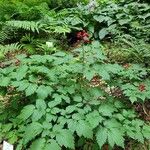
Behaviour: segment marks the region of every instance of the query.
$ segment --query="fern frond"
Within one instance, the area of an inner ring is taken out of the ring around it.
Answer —
[[[17,43],[11,43],[13,44],[4,45],[0,45],[0,51],[4,52],[2,53],[8,53],[6,52],[11,51],[20,50],[22,47],[23,46]]]
[[[38,22],[30,21],[20,21],[14,20],[12,21],[6,21],[6,25],[9,26],[11,26],[15,28],[27,30],[34,32],[39,32],[39,23]]]
[[[9,39],[8,36],[8,34],[6,32],[2,31],[0,31],[0,43],[2,43],[6,40]]]

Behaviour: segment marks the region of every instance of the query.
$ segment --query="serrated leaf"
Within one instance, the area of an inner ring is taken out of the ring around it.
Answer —
[[[28,69],[28,66],[27,65],[23,65],[18,68],[16,74],[17,72],[16,77],[16,79],[19,81],[25,77],[27,73]]]
[[[23,120],[26,120],[27,119],[33,114],[35,107],[34,105],[28,105],[26,106],[22,109],[21,114],[17,117]]]
[[[51,112],[52,114],[56,114],[62,111],[60,110],[62,109],[60,109],[56,107],[52,108]]]
[[[76,110],[76,106],[69,106],[67,107],[66,108],[66,113],[69,114],[75,111]]]
[[[95,15],[93,18],[97,21],[101,23],[102,22],[106,21],[110,18],[109,17],[101,15],[97,16],[99,15]]]
[[[47,106],[44,100],[42,99],[37,99],[36,102],[36,108],[40,111],[45,112]]]
[[[135,137],[133,137],[139,141],[139,142],[144,143],[144,138],[142,132],[140,131],[140,127],[137,132],[136,130]]]
[[[142,130],[143,135],[146,139],[150,139],[150,126],[148,125],[144,125],[143,129]]]
[[[43,138],[39,138],[41,139],[38,139],[33,142],[32,143],[31,148],[30,146],[30,150],[42,150],[44,148],[46,140]]]
[[[129,98],[132,103],[133,103],[137,101],[137,97],[136,96],[132,96],[130,97]]]
[[[64,146],[63,145],[67,148],[69,148],[74,149],[75,145],[74,144],[74,138],[71,132],[71,131],[63,129],[63,131],[62,129],[58,135],[56,135],[56,140],[60,146]]]
[[[32,61],[35,61],[39,63],[45,63],[46,61],[46,59],[44,58],[47,58],[40,55],[31,55],[30,58],[32,58]]]
[[[72,116],[73,119],[76,120],[80,120],[84,119],[84,115],[80,113],[74,113]],[[79,110],[78,109],[78,111],[79,111]]]
[[[94,128],[98,126],[100,122],[101,123],[103,119],[103,117],[101,117],[99,113],[97,112],[99,111],[94,111],[92,112],[88,114],[87,114],[86,118],[86,122],[87,120],[90,124],[92,128]]]
[[[99,88],[98,88],[95,87],[91,89],[90,92],[93,96],[93,97],[98,98],[101,96],[103,96],[102,90]]]
[[[104,121],[104,126],[108,128],[120,128],[122,127],[122,124],[117,120],[113,118],[109,119],[108,119]],[[120,129],[120,133],[122,130]]]
[[[60,99],[56,99],[48,103],[48,105],[51,109],[52,108],[60,104],[61,104],[62,100],[61,97]]]
[[[80,102],[82,101],[82,97],[78,95],[75,95],[73,99],[75,100],[73,101]]]
[[[5,77],[1,79],[0,86],[8,86],[10,82],[10,78],[9,77]]]
[[[52,89],[52,88],[48,86],[41,85],[40,88],[39,86],[36,92],[39,99],[45,99],[50,93],[51,95]]]
[[[103,106],[102,104],[99,108],[99,112],[104,116],[112,116],[113,112],[117,111],[116,110],[116,109],[113,105],[105,104]]]
[[[51,141],[51,142],[46,144],[46,145],[43,150],[61,150],[61,148],[56,141],[52,140]]]
[[[25,91],[26,92],[26,96],[30,96],[30,95],[34,94],[34,93],[36,90],[38,86],[35,84],[30,84]]]
[[[32,121],[34,122],[35,121],[39,121],[37,120],[41,119],[42,115],[43,117],[43,112],[38,110],[34,110],[32,117]]]
[[[73,133],[75,132],[77,124],[78,124],[77,121],[76,121],[72,119],[68,119],[67,121],[69,130]]]
[[[95,75],[95,72],[93,71],[87,70],[85,73],[85,75],[86,79],[90,81]]]
[[[22,80],[24,81],[17,81],[14,83],[12,84],[15,84],[15,87],[16,85],[18,86],[17,90],[19,91],[23,91],[31,84],[26,80]],[[18,84],[19,85],[17,85],[17,84]]]
[[[37,122],[34,122],[30,124],[26,127],[24,135],[23,140],[24,145],[31,141],[32,140],[38,135],[42,132],[43,129],[41,124]]]
[[[89,123],[83,120],[79,120],[77,126],[76,127],[76,131],[79,137],[84,136],[85,138],[89,138],[92,139],[93,137],[93,133],[92,128],[91,128]]]
[[[124,148],[124,141],[123,134],[119,129],[115,128],[112,128],[108,130],[108,143],[112,146],[110,147],[114,147],[114,143],[115,144],[123,148]]]
[[[3,132],[7,132],[10,131],[10,130],[12,127],[13,126],[12,123],[7,123],[9,124],[5,124],[1,127],[3,127],[2,130],[3,128]]]
[[[132,19],[120,19],[119,22],[120,25],[128,24],[131,20]]]
[[[97,133],[96,134],[96,139],[98,144],[100,148],[101,150],[101,148],[107,141],[107,129],[102,127],[99,127],[99,129]]]
[[[99,67],[99,72],[98,73],[102,78],[104,80],[110,80],[110,77],[109,72],[102,67],[100,69]]]

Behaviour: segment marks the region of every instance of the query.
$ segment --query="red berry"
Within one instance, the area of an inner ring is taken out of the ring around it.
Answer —
[[[89,37],[88,33],[83,33],[83,37]]]
[[[83,40],[84,43],[90,43],[92,41],[89,40],[89,36],[87,32],[84,30],[81,31],[77,33],[77,37],[79,40]]]
[[[125,64],[122,66],[126,69],[128,69],[131,65],[132,64],[127,64],[129,63]]]
[[[20,60],[17,59],[15,62],[16,67],[17,66],[20,65]]]
[[[82,36],[82,32],[78,32],[77,34],[77,38],[81,38]]]
[[[138,87],[139,91],[143,92],[144,91],[146,90],[146,86],[144,84],[140,84]]]

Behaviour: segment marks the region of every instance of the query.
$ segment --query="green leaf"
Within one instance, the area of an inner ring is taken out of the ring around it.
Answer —
[[[85,73],[85,75],[86,79],[90,81],[95,75],[95,72],[91,70],[87,70]]]
[[[2,131],[3,129],[3,132],[7,132],[11,130],[13,125],[11,124],[13,123],[7,123],[9,124],[5,124],[1,127],[3,127]]]
[[[76,110],[76,106],[69,106],[67,107],[66,108],[66,113],[69,114],[75,111]]]
[[[37,122],[34,122],[30,124],[26,127],[23,139],[24,146],[25,145],[32,140],[38,135],[42,132],[43,129],[41,124]]]
[[[82,97],[78,95],[75,95],[73,99],[73,100],[77,102],[81,102],[82,101]]]
[[[23,140],[20,140],[16,146],[16,150],[22,150],[23,148]]]
[[[103,145],[107,142],[107,129],[102,127],[99,127],[99,129],[97,133],[96,134],[96,139],[98,144],[100,148],[101,149]]]
[[[58,142],[57,144],[55,140],[51,140],[51,142],[46,144],[45,148],[42,150],[61,150],[61,148],[58,144]],[[36,149],[35,148],[35,150],[36,150]]]
[[[119,22],[120,25],[128,24],[131,20],[132,19],[120,19]]]
[[[9,77],[5,77],[1,79],[0,86],[8,86],[10,82],[10,78]]]
[[[103,124],[104,124],[105,127],[109,128],[121,128],[122,126],[122,124],[117,120],[113,118],[105,120]],[[122,130],[120,129],[120,133]]]
[[[46,140],[43,138],[39,138],[41,139],[38,139],[33,142],[32,143],[31,148],[30,146],[30,150],[42,150],[44,148]]]
[[[42,99],[37,99],[36,102],[36,107],[39,111],[43,112],[47,112],[46,111],[47,106],[44,100]]]
[[[32,117],[32,121],[35,122],[33,121],[37,121],[42,118],[43,114],[44,115],[42,111],[36,110],[34,110]]]
[[[17,90],[19,91],[23,91],[31,84],[26,80],[22,80],[24,81],[17,81],[12,83],[15,84],[16,87],[16,84],[19,84]]]
[[[144,136],[146,139],[150,139],[150,126],[149,125],[145,125],[142,130],[142,132]]]
[[[89,138],[92,139],[93,137],[93,133],[92,128],[91,128],[89,123],[83,120],[79,120],[77,126],[76,127],[76,131],[79,137],[84,136],[85,138]]]
[[[104,116],[112,116],[112,115],[116,110],[116,108],[112,105],[108,104],[104,104],[99,107],[99,112]]]
[[[133,103],[137,101],[137,97],[136,96],[132,96],[130,97],[129,98],[132,103]]]
[[[36,90],[38,86],[35,84],[30,84],[25,91],[26,92],[26,96],[30,96],[30,95],[34,94],[34,93]]]
[[[49,102],[48,105],[51,109],[52,108],[60,104],[61,104],[62,100],[60,97],[59,99],[55,99],[55,100]]]
[[[52,90],[52,88],[47,86],[42,85],[37,89],[36,93],[37,91],[37,95],[39,99],[44,99],[49,95],[51,94]]]
[[[87,120],[90,124],[92,128],[94,128],[98,126],[100,122],[101,123],[103,120],[103,119],[98,112],[99,111],[94,110],[96,111],[90,112],[92,113],[87,114],[86,118],[86,122]]]
[[[74,142],[74,138],[71,132],[71,131],[64,129],[60,131],[58,135],[56,135],[56,140],[60,146],[64,146],[63,145],[67,148],[69,148],[74,149],[75,147]]]
[[[105,16],[101,15],[97,16],[99,15],[95,15],[93,18],[97,21],[101,23],[108,20],[109,18]]]
[[[108,143],[112,146],[110,147],[114,147],[114,143],[115,144],[123,148],[124,148],[124,142],[123,133],[119,130],[121,129],[114,128],[112,128],[108,130]]]
[[[76,121],[72,119],[68,119],[67,121],[68,123],[68,127],[70,131],[74,133],[76,129],[76,125],[78,124],[77,121]]]
[[[102,39],[109,33],[107,30],[107,28],[104,28],[100,30],[99,33],[99,38]]]
[[[26,106],[22,109],[21,114],[17,117],[25,121],[27,119],[32,115],[35,109],[35,106],[33,105],[28,105]]]
[[[27,65],[23,65],[21,66],[17,69],[16,76],[15,76],[18,81],[19,81],[25,77],[27,73],[28,69],[28,66]]]
[[[110,80],[110,75],[108,71],[103,68],[103,66],[99,66],[98,74],[102,77],[103,80]]]
[[[103,96],[102,90],[98,87],[99,88],[95,87],[93,88],[91,88],[90,92],[93,96],[95,98],[100,98],[98,97]]]
[[[140,128],[136,131],[135,136],[134,138],[138,140],[139,142],[144,143],[144,138],[142,132],[141,133]]]
[[[62,111],[60,110],[62,109],[60,109],[56,107],[54,107],[53,109],[52,107],[51,114],[56,114]]]

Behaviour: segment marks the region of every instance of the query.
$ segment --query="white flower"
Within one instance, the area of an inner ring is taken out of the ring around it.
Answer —
[[[50,48],[54,47],[53,42],[46,42],[47,47]]]

